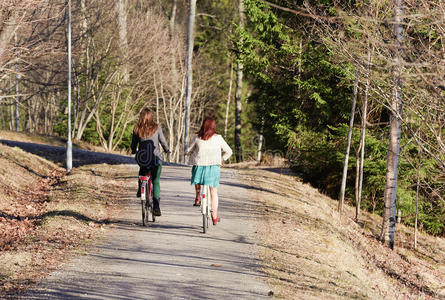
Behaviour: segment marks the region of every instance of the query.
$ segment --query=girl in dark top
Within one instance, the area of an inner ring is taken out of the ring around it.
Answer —
[[[165,153],[170,153],[169,148],[160,126],[155,122],[151,109],[145,108],[141,111],[139,119],[134,128],[132,137],[131,148],[132,154],[134,154],[148,143],[152,145],[150,149],[151,149],[153,153],[148,153],[149,164],[145,164],[138,161],[140,167],[139,176],[143,176],[149,173],[151,174],[153,185],[153,204],[154,208],[153,214],[156,216],[161,216],[160,205],[160,177],[162,166],[162,157],[159,145],[160,143]],[[138,187],[137,197],[140,197],[141,182],[139,180]],[[144,156],[146,162],[148,156]]]

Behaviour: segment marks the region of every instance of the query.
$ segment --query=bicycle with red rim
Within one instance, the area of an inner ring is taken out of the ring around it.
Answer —
[[[151,174],[148,174],[144,176],[138,176],[139,179],[141,183],[141,194],[142,218],[142,222],[143,226],[148,226],[150,214],[151,216],[152,222],[155,222],[155,216],[153,213],[153,186]]]
[[[153,152],[154,148],[153,141],[149,140],[141,142],[135,158],[138,164],[143,171],[138,177],[140,185],[140,195],[142,210],[142,222],[143,226],[148,226],[150,215],[152,221],[155,222],[154,208],[153,201],[153,189],[152,174],[151,174],[153,166],[159,164],[158,160]]]

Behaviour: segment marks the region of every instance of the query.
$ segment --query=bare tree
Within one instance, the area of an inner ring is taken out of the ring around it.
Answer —
[[[120,54],[123,61],[122,66],[122,70],[123,82],[126,83],[129,81],[129,73],[127,64],[128,62],[128,54],[129,50],[128,46],[127,27],[127,20],[128,0],[118,0],[116,4],[118,22],[119,34],[119,40]]]
[[[0,6],[6,5],[5,10],[0,10],[6,14],[0,16],[5,23],[0,24],[0,49],[0,78],[4,78],[13,75],[16,79],[14,89],[8,90],[8,97],[14,97],[16,129],[20,109],[25,111],[25,120],[24,129],[46,133],[52,132],[54,116],[58,113],[54,107],[52,94],[56,88],[54,78],[61,81],[60,71],[49,76],[47,71],[52,68],[42,68],[51,57],[54,66],[58,65],[66,55],[65,39],[59,39],[61,33],[65,31],[64,22],[65,17],[63,13],[65,4],[63,1],[54,4],[47,1],[16,1],[2,2]],[[0,80],[0,86],[5,82]],[[4,98],[4,93],[0,98]],[[17,81],[20,76],[20,82]]]
[[[394,12],[394,36],[395,40],[394,55],[394,64],[392,73],[393,81],[393,93],[390,105],[391,109],[389,140],[386,174],[386,181],[384,199],[385,207],[383,213],[383,219],[380,239],[393,249],[395,236],[397,192],[398,168],[400,150],[402,103],[402,80],[401,76],[402,70],[402,54],[403,26],[403,0],[393,0]]]
[[[231,61],[230,68],[230,73],[229,86],[226,104],[225,116],[224,127],[224,138],[227,138],[227,131],[229,115],[229,111],[232,94],[233,76],[233,61]]]
[[[186,85],[185,108],[185,118],[184,141],[184,162],[187,163],[188,142],[189,120],[190,105],[192,93],[192,59],[193,55],[194,35],[194,29],[196,9],[196,0],[189,0],[189,11],[187,31],[187,45],[186,68]]]
[[[415,216],[414,235],[414,246],[415,250],[417,248],[417,244],[418,216],[418,204],[419,200],[420,182],[420,172],[422,164],[421,163],[421,151],[419,147],[418,149],[418,160],[417,173],[416,192],[415,211]]]
[[[355,218],[358,223],[360,215],[362,191],[364,172],[364,163],[366,136],[366,128],[367,120],[368,112],[367,114],[368,106],[368,100],[370,80],[371,51],[368,47],[368,66],[367,70],[365,88],[365,92],[363,101],[362,106],[362,113],[361,130],[360,153],[360,161],[359,165],[360,165],[359,175],[358,192],[356,204],[356,214]]]
[[[241,162],[243,158],[242,152],[241,137],[241,127],[242,100],[243,82],[243,69],[244,67],[242,61],[238,60],[237,63],[236,79],[235,96],[235,131],[234,135],[235,139],[235,156],[237,162]],[[238,22],[238,26],[242,29],[244,28],[244,0],[239,0],[238,11],[239,18]]]
[[[346,149],[344,163],[342,177],[341,188],[339,196],[338,209],[341,215],[343,208],[344,200],[346,184],[347,177],[347,173],[349,157],[351,143],[354,120],[358,91],[358,86],[360,74],[358,67],[355,74],[353,98],[352,102],[350,119],[348,132]]]

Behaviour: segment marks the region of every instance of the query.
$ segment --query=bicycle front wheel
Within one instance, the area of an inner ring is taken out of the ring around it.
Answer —
[[[203,219],[203,233],[206,233],[208,228],[209,222],[208,214],[206,213],[202,215]]]
[[[153,212],[154,210],[153,204],[153,200],[151,197],[150,199],[147,203],[147,211],[151,214],[152,220],[152,222],[155,222],[155,216]],[[148,219],[149,219],[147,215],[147,221],[148,223]]]
[[[201,205],[201,210],[203,218],[203,233],[205,233],[208,231],[209,221],[210,201],[209,197],[210,197],[209,189],[207,185],[202,186]]]

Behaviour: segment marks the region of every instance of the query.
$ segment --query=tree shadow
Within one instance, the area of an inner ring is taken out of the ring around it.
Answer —
[[[108,153],[98,152],[74,148],[72,150],[72,161],[73,167],[79,167],[85,165],[106,163],[111,165],[120,164],[136,164],[135,157]],[[40,144],[35,143],[21,142],[6,140],[0,140],[1,143],[11,147],[17,147],[25,151],[41,157],[53,162],[64,167],[66,164],[66,149],[65,147]]]
[[[50,211],[40,215],[35,218],[39,223],[43,221],[46,218],[62,216],[65,217],[71,217],[77,220],[89,223],[90,222],[92,222],[98,224],[107,224],[110,222],[107,220],[96,220],[82,214],[75,211],[69,210],[60,210],[56,211]]]
[[[125,164],[136,165],[136,161],[134,156],[116,154],[72,148],[72,166],[77,167],[94,164],[103,164],[103,163],[111,165]],[[13,141],[0,139],[0,143],[4,144],[11,147],[17,147],[25,151],[44,158],[61,166],[66,167],[66,147],[56,146],[34,143]],[[168,162],[163,162],[163,165],[177,167],[185,167],[185,165]]]
[[[259,191],[266,192],[278,195],[286,196],[286,194],[276,192],[265,188],[257,187],[252,186],[239,183],[237,183],[226,181],[220,181],[220,184],[223,185],[235,187],[237,187],[249,190],[254,190]]]
[[[22,221],[27,219],[29,220],[36,221],[38,226],[42,223],[45,218],[52,217],[62,216],[75,218],[77,220],[85,222],[92,222],[98,224],[109,224],[111,221],[107,219],[101,220],[96,220],[75,211],[69,210],[58,210],[56,211],[51,211],[35,216],[12,215],[2,211],[0,211],[0,217],[11,220],[15,220]]]
[[[17,216],[6,213],[2,211],[0,211],[0,217],[5,219],[14,220],[23,220],[26,219],[20,216]]]

